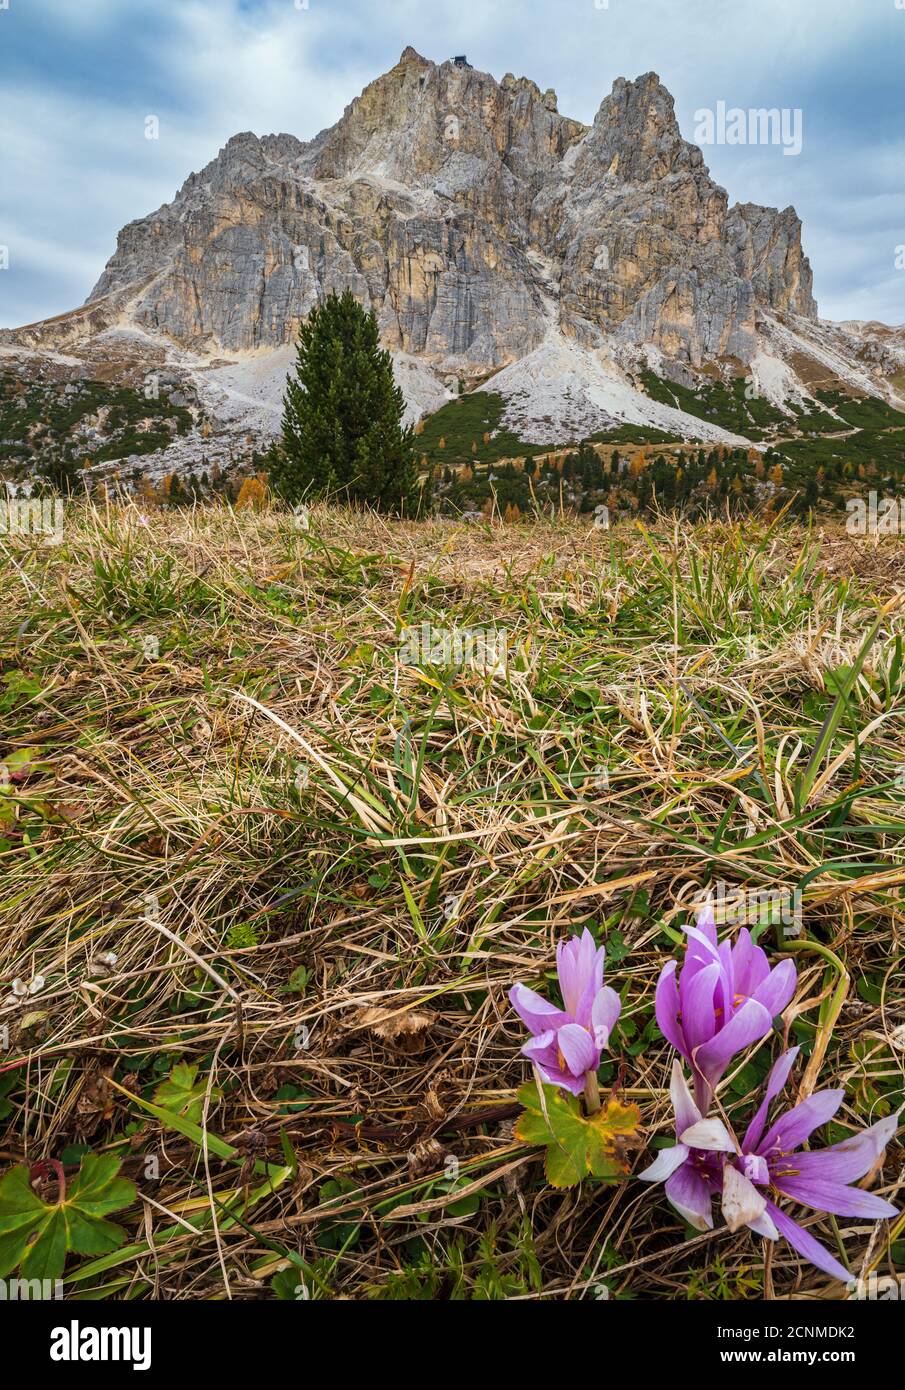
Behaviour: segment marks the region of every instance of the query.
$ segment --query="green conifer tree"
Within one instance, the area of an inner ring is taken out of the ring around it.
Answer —
[[[348,289],[340,296],[331,293],[300,328],[294,377],[290,378],[285,396],[281,438],[268,461],[271,487],[291,504],[328,496],[338,501],[366,504],[386,513],[417,516],[426,504],[428,484],[420,487],[410,428],[403,426],[404,402],[402,391],[394,383],[391,354],[380,348],[376,316],[360,306]]]

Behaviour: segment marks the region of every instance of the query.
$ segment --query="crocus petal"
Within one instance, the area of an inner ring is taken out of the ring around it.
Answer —
[[[764,952],[754,945],[747,927],[741,927],[732,951],[734,986],[737,993],[747,998],[770,970]]]
[[[536,1063],[538,1070],[547,1084],[565,1089],[575,1096],[580,1095],[584,1088],[584,1077],[576,1077],[567,1072],[562,1072],[557,1065],[549,1065]]]
[[[747,1223],[752,1231],[761,1236],[774,1241],[779,1238],[779,1232],[768,1210],[765,1209],[763,1213],[757,1218]],[[768,1206],[769,1202],[764,1205]]]
[[[590,1027],[594,1002],[601,991],[602,967],[602,962],[600,971],[593,969],[589,975],[573,1016],[576,1022],[586,1029]]]
[[[582,1092],[584,1085],[584,1076],[576,1077],[562,1067],[562,1059],[557,1040],[557,1034],[552,1031],[529,1040],[520,1050],[540,1072],[548,1084],[561,1087],[576,1095]]]
[[[816,1239],[772,1202],[767,1200],[767,1210],[779,1232],[796,1251],[822,1271],[833,1278],[846,1282],[851,1278],[850,1274]]]
[[[515,983],[509,993],[510,1003],[532,1033],[539,1034],[562,1026],[572,1021],[569,1015],[558,1009],[541,996],[520,983]]]
[[[727,1162],[723,1171],[722,1212],[728,1228],[733,1233],[761,1217],[766,1210],[766,1199],[749,1180],[731,1162]]]
[[[590,937],[591,945],[594,951],[591,972],[595,990],[599,990],[603,984],[606,951],[604,945],[595,948],[593,939],[588,931],[587,935]]]
[[[689,1151],[682,1143],[661,1150],[653,1162],[647,1168],[637,1175],[639,1180],[647,1182],[662,1182],[669,1178],[687,1159]]]
[[[677,1136],[683,1131],[700,1121],[702,1116],[692,1096],[680,1064],[676,1058],[673,1062],[671,1078],[670,1093],[675,1116],[675,1124]]]
[[[560,942],[557,948],[557,970],[565,1007],[573,1018],[579,1019],[583,1003],[588,1011],[594,995],[602,983],[604,967],[604,949],[597,947],[589,930],[585,928],[580,938]],[[588,1020],[580,1019],[583,1025]]]
[[[556,1041],[556,1032],[549,1031],[531,1038],[523,1045],[521,1052],[534,1065],[540,1067],[548,1067],[556,1071],[560,1070],[560,1056]]]
[[[595,1044],[600,1049],[607,1047],[610,1035],[619,1017],[621,1009],[621,1002],[617,993],[611,987],[603,987],[597,992],[591,1008],[590,1023]]]
[[[772,1017],[760,1003],[748,999],[721,1031],[700,1046],[694,1054],[693,1063],[709,1081],[712,1086],[716,1084],[734,1055],[766,1036],[772,1027]]]
[[[749,1154],[756,1149],[763,1132],[770,1104],[783,1089],[799,1052],[799,1047],[794,1047],[780,1056],[771,1069],[767,1081],[764,1098],[749,1126],[742,1142],[742,1151]]]
[[[774,1186],[790,1198],[814,1209],[834,1215],[875,1220],[887,1219],[898,1215],[897,1208],[876,1195],[854,1187],[804,1176],[788,1177],[773,1173]],[[781,1162],[793,1164],[796,1156]]]
[[[576,1024],[571,1023],[557,1030],[557,1043],[570,1073],[574,1076],[582,1076],[589,1070],[595,1070],[599,1064],[599,1052],[587,1031]]]
[[[850,1183],[856,1181],[872,1170],[880,1160],[888,1144],[894,1136],[898,1127],[898,1115],[882,1119],[869,1128],[828,1148],[811,1152],[802,1152],[795,1155],[795,1165],[803,1178],[811,1177],[839,1183]]]
[[[683,1131],[679,1136],[680,1142],[692,1148],[713,1152],[737,1153],[737,1145],[723,1123],[719,1118],[712,1117],[700,1120]]]
[[[765,1007],[773,1019],[783,1012],[794,994],[797,982],[797,972],[794,964],[790,959],[779,963],[750,995]]]
[[[735,1010],[737,996],[739,991],[735,983],[732,948],[728,938],[720,945],[718,953],[720,964],[720,983],[715,993],[715,1002],[718,1008],[722,1010],[722,1027],[731,1018]]]
[[[708,966],[720,960],[715,929],[713,930],[712,937],[696,928],[685,926],[684,930],[687,936],[685,953],[681,974],[685,987],[689,985],[695,975]]]
[[[691,1226],[700,1231],[712,1229],[713,1224],[711,1194],[707,1182],[688,1164],[683,1164],[668,1178],[664,1190],[669,1201]]]
[[[581,992],[577,955],[577,941],[574,939],[559,941],[556,950],[557,973],[561,992],[566,1009],[573,1017]]]
[[[709,964],[719,960],[719,947],[717,941],[715,925],[711,932],[703,930],[700,925],[694,927],[686,926],[684,930],[688,938],[686,946],[686,959],[697,964]]]
[[[684,971],[680,981],[680,1006],[682,1017],[682,1029],[688,1046],[693,1054],[695,1049],[713,1037],[717,1027],[714,1002],[714,993],[720,978],[720,966],[717,961],[697,972],[690,981],[686,981]]]
[[[657,1024],[661,1032],[673,1047],[683,1055],[688,1055],[683,1032],[678,1022],[679,1008],[679,994],[676,980],[677,962],[671,959],[662,969],[657,984],[655,994],[655,1012]]]
[[[589,930],[585,928],[580,939],[580,963],[582,978],[593,978],[597,989],[602,985],[605,959],[605,950],[603,946],[597,947],[594,938]]]
[[[701,909],[696,918],[696,927],[714,947],[717,943],[717,935],[712,901],[708,900],[707,904]]]
[[[758,1146],[761,1153],[768,1154],[774,1148],[789,1154],[807,1140],[813,1131],[829,1121],[836,1113],[844,1097],[844,1089],[835,1089],[817,1092],[781,1116],[773,1126]]]

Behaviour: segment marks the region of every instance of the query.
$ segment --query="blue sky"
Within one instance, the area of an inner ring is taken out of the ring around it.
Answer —
[[[436,62],[459,52],[500,79],[507,70],[557,90],[560,110],[589,123],[615,78],[656,70],[675,97],[683,134],[693,139],[696,111],[724,101],[731,107],[792,107],[803,111],[804,145],[799,157],[787,157],[776,147],[712,146],[704,157],[732,200],[796,207],[805,224],[804,244],[815,271],[815,290],[823,316],[905,322],[905,272],[895,270],[896,247],[905,244],[905,0],[369,0],[244,0],[0,0],[0,247],[8,247],[9,269],[0,270],[0,326],[14,326],[61,312],[84,300],[114,248],[118,228],[169,200],[190,171],[199,169],[237,131],[290,132],[304,139],[333,123],[366,83],[393,65],[408,43]],[[145,139],[146,117],[160,121],[160,139]]]

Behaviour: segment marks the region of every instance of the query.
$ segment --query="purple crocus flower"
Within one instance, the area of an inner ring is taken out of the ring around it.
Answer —
[[[894,1115],[827,1149],[799,1152],[813,1131],[833,1117],[843,1101],[843,1090],[821,1090],[783,1114],[767,1129],[769,1105],[783,1089],[799,1050],[795,1047],[778,1058],[768,1078],[764,1099],[747,1129],[741,1146],[719,1118],[703,1119],[687,1085],[678,1060],[673,1065],[671,1095],[675,1112],[677,1145],[661,1151],[654,1163],[639,1176],[642,1181],[664,1181],[668,1200],[696,1230],[712,1229],[712,1197],[720,1194],[723,1215],[731,1232],[745,1226],[773,1241],[781,1235],[800,1254],[829,1276],[845,1281],[851,1277],[843,1265],[760,1189],[765,1189],[827,1214],[876,1220],[897,1216],[897,1209],[879,1197],[850,1185],[875,1168],[897,1128],[898,1119]]]
[[[584,1090],[587,1073],[595,1074],[620,1012],[621,1004],[616,991],[603,985],[605,949],[596,947],[590,932],[586,928],[581,937],[558,943],[557,952],[557,972],[565,1009],[561,1010],[519,982],[509,992],[510,1003],[533,1035],[521,1051],[536,1065],[547,1083],[565,1088],[576,1096]]]
[[[697,1105],[706,1114],[716,1087],[734,1055],[768,1035],[775,1017],[785,1009],[796,989],[797,972],[790,958],[771,969],[765,952],[754,944],[747,928],[741,928],[734,946],[727,939],[718,945],[715,922],[709,908],[698,916],[696,927],[685,927],[688,938],[685,959],[677,978],[677,961],[666,963],[657,982],[655,998],[656,1019],[661,1032],[692,1067]]]

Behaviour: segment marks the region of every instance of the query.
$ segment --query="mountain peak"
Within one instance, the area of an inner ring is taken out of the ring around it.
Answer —
[[[431,62],[420,54],[413,46],[407,46],[403,51],[396,66],[401,67],[412,65],[419,66],[423,68],[433,66]]]
[[[385,345],[453,376],[477,376],[525,357],[554,330],[586,345],[651,345],[666,356],[694,366],[728,357],[748,363],[758,352],[757,311],[816,315],[797,215],[744,204],[729,210],[726,193],[710,179],[700,151],[681,137],[672,97],[654,71],[615,80],[590,128],[559,113],[555,93],[509,73],[499,82],[458,55],[436,64],[407,46],[395,67],[365,87],[336,124],[306,144],[291,136],[236,135],[200,174],[190,176],[174,203],[122,229],[116,252],[91,298],[180,344],[212,352],[282,347],[295,339],[300,322],[327,293],[348,288],[377,313]]]
[[[619,76],[598,110],[588,143],[598,162],[604,164],[624,181],[657,180],[673,172],[703,167],[701,151],[683,140],[675,113],[674,99],[655,72],[648,72],[631,81]]]

